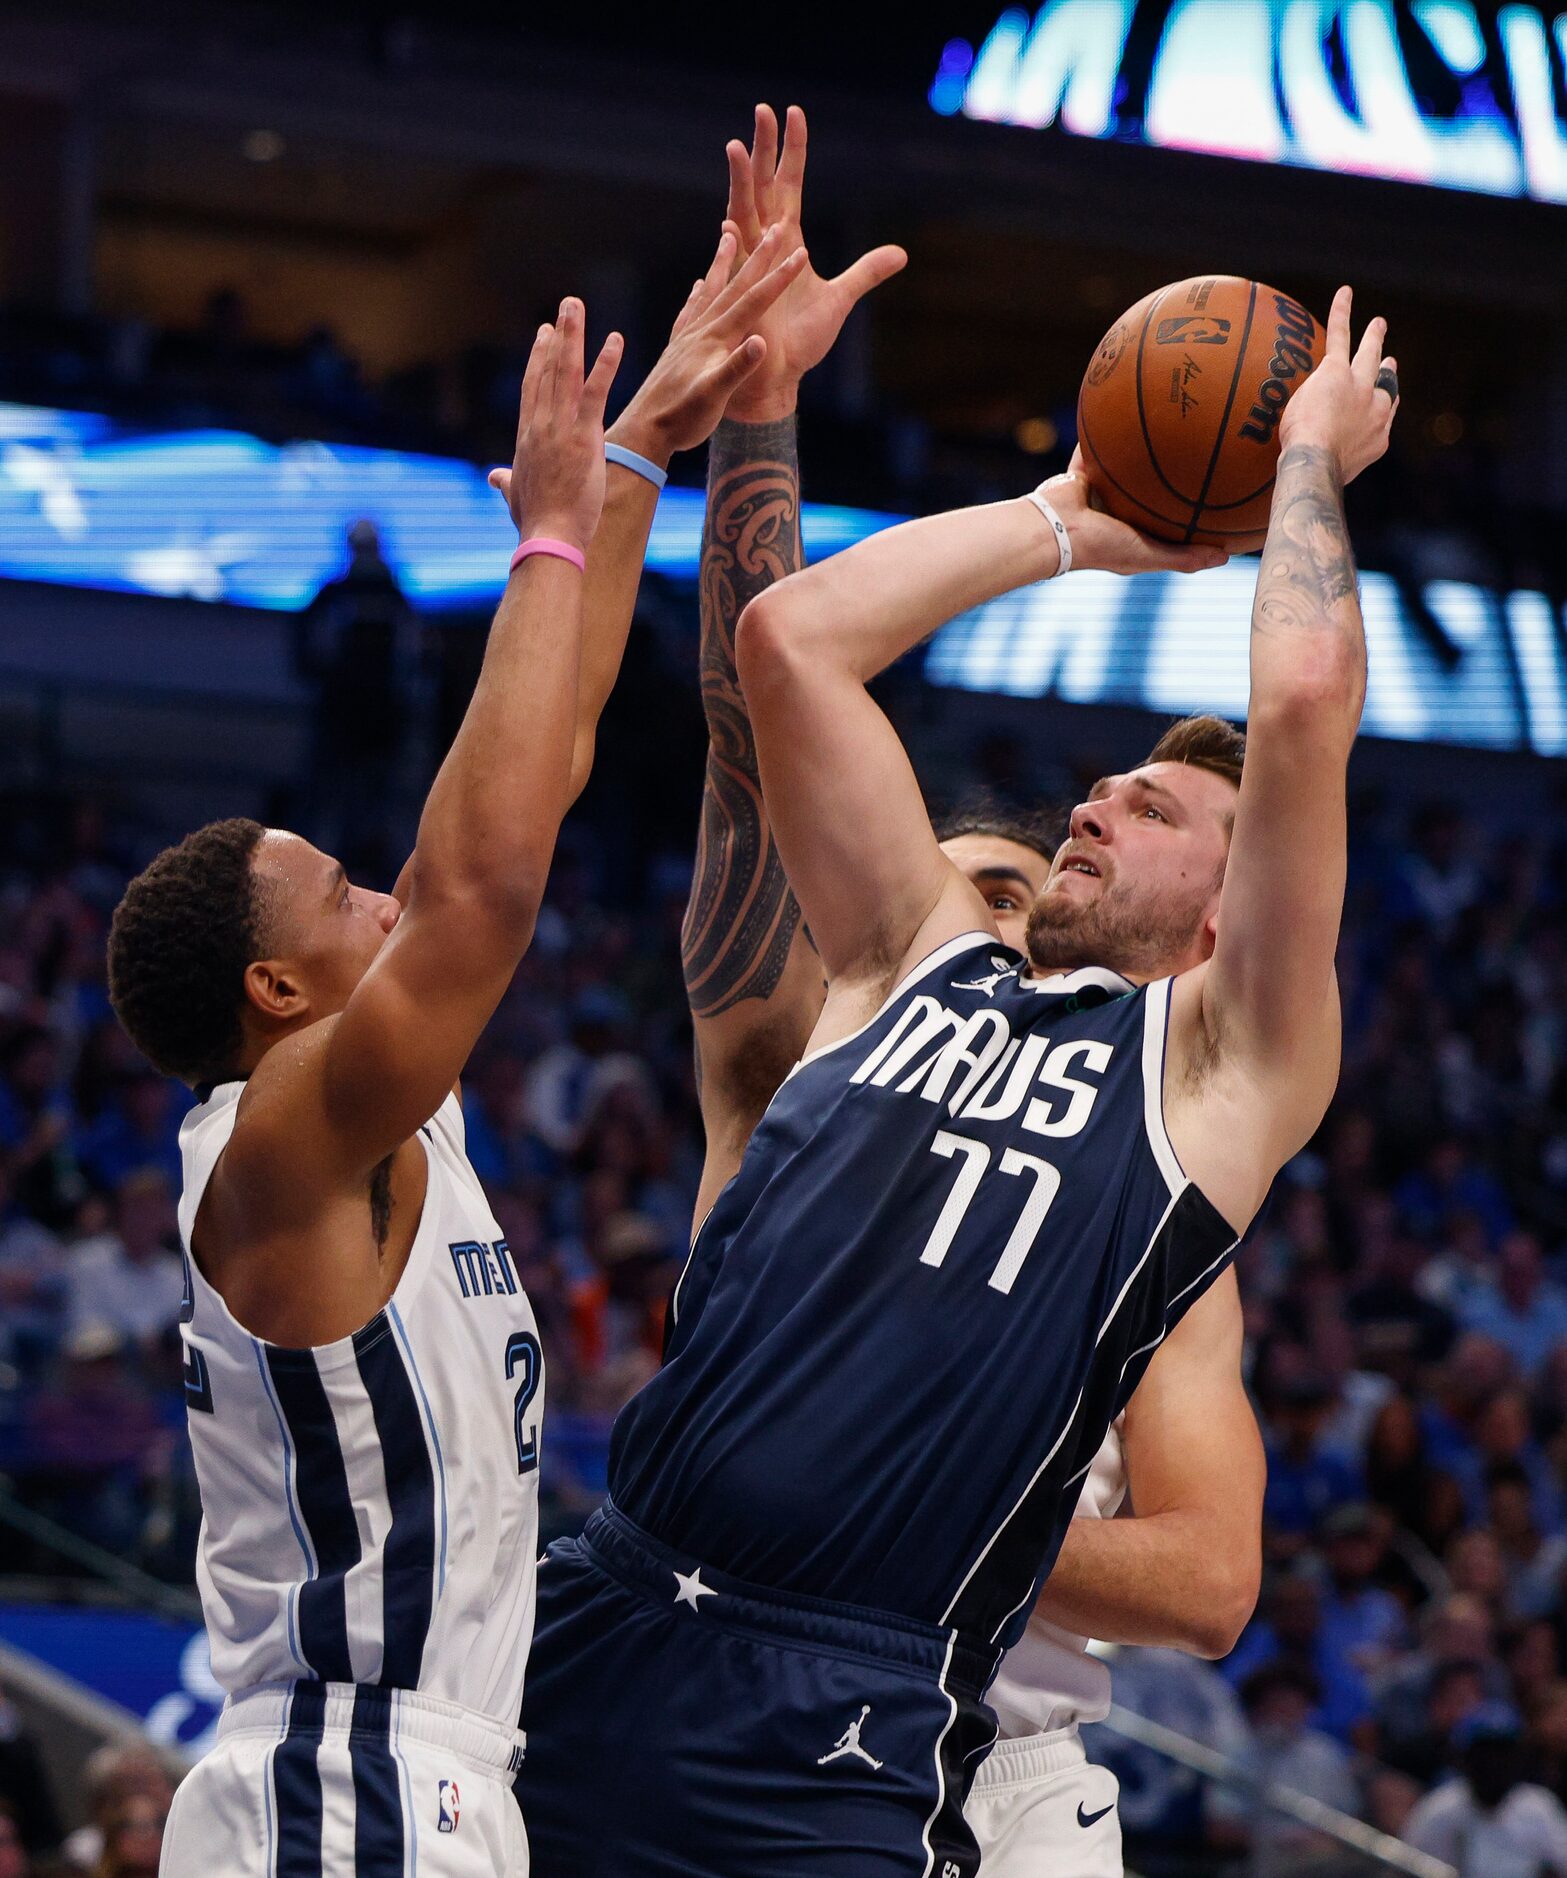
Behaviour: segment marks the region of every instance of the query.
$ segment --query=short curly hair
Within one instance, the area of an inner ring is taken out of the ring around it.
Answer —
[[[242,1010],[244,969],[263,953],[266,920],[264,897],[254,874],[254,857],[265,828],[251,819],[231,818],[208,824],[159,854],[129,885],[114,914],[108,941],[109,995],[117,1017],[134,1044],[160,1072],[193,1085],[221,1080],[234,1072],[243,1044]]]

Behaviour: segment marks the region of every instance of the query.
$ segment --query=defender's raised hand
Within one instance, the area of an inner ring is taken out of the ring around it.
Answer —
[[[1370,321],[1353,356],[1351,350],[1352,289],[1345,285],[1337,291],[1327,324],[1327,343],[1322,361],[1286,404],[1279,426],[1281,451],[1299,443],[1328,449],[1336,462],[1341,482],[1347,484],[1386,452],[1399,397],[1396,361],[1383,355],[1388,323],[1380,317]]]
[[[825,279],[806,261],[796,279],[759,322],[757,329],[768,343],[765,361],[741,386],[730,402],[730,415],[749,422],[771,421],[794,410],[799,380],[826,356],[852,309],[865,294],[903,269],[908,258],[903,248],[887,245],[870,251],[835,278]],[[735,227],[743,255],[753,254],[768,226],[778,224],[785,253],[801,244],[801,208],[807,137],[806,115],[799,107],[789,106],[781,152],[775,113],[766,104],[757,106],[752,149],[735,139],[727,147],[730,180],[728,218]]]
[[[604,406],[624,347],[620,334],[612,333],[605,341],[591,371],[584,380],[584,310],[580,299],[562,300],[556,322],[539,327],[523,379],[514,461],[510,470],[493,470],[488,481],[504,495],[522,539],[540,535],[561,539],[585,551],[597,524],[605,491]]]
[[[770,348],[762,330],[769,313],[808,266],[804,250],[779,227],[768,228],[743,258],[735,225],[727,222],[707,275],[696,282],[676,319],[666,349],[611,430],[610,438],[664,466],[675,452],[699,446],[711,436],[733,394],[763,363]]]

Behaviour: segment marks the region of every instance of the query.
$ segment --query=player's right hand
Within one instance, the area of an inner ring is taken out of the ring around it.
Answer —
[[[743,383],[731,401],[728,414],[743,421],[771,421],[794,411],[800,379],[826,356],[858,300],[907,265],[903,248],[886,245],[872,249],[835,278],[823,278],[807,261],[787,292],[770,308],[758,328],[767,342],[766,362]],[[801,244],[801,211],[807,136],[805,113],[797,106],[788,107],[781,151],[775,112],[765,104],[757,106],[752,149],[735,139],[726,148],[730,179],[727,220],[736,230],[742,257],[753,253],[765,227],[778,223],[786,251]]]
[[[733,393],[760,367],[769,350],[758,325],[807,265],[803,247],[786,248],[782,228],[770,227],[741,266],[737,230],[727,221],[707,274],[695,283],[675,323],[665,350],[610,432],[611,440],[666,466],[673,453],[703,444],[715,430]]]
[[[1344,285],[1336,293],[1328,321],[1324,358],[1287,402],[1279,422],[1280,449],[1302,443],[1330,450],[1337,463],[1341,482],[1346,485],[1385,453],[1398,403],[1396,392],[1396,361],[1383,355],[1388,323],[1378,316],[1368,323],[1358,348],[1351,354],[1352,289]],[[1378,380],[1383,373],[1392,373],[1392,389],[1385,389],[1386,379]]]
[[[579,300],[569,297],[561,302],[556,322],[540,326],[526,368],[522,389],[514,460],[510,470],[493,470],[488,481],[504,495],[522,539],[541,536],[562,540],[586,552],[598,521],[605,490],[604,407],[624,347],[620,333],[609,334],[590,373],[584,378],[584,308]]]
[[[1072,542],[1074,570],[1095,569],[1123,575],[1158,571],[1193,573],[1221,566],[1229,559],[1224,549],[1199,545],[1184,546],[1161,541],[1120,520],[1096,506],[1080,448],[1075,451],[1068,471],[1043,485],[1042,492],[1064,521]],[[1051,531],[1042,525],[1042,549]]]

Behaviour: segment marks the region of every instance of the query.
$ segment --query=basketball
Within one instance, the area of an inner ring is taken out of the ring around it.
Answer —
[[[1204,276],[1163,287],[1143,299],[1117,320],[1098,347],[1082,381],[1078,404],[1078,435],[1090,480],[1108,512],[1160,539],[1253,552],[1264,542],[1279,450],[1278,423],[1288,398],[1322,358],[1325,336],[1316,319],[1293,298],[1264,284],[1228,276]]]

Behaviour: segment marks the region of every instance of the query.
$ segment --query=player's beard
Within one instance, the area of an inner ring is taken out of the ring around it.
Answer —
[[[1139,980],[1152,980],[1175,970],[1201,928],[1211,896],[1180,898],[1131,894],[1117,881],[1103,883],[1102,891],[1086,903],[1061,893],[1041,892],[1030,909],[1026,943],[1033,968],[1043,973],[1098,965]]]

